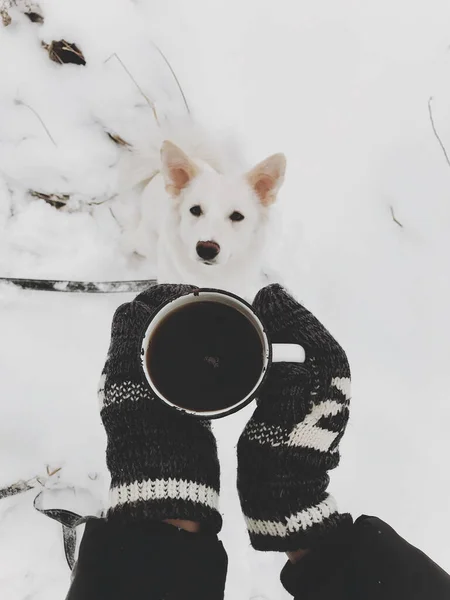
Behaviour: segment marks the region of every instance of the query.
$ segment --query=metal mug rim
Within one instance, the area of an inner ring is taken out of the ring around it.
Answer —
[[[192,416],[196,418],[208,420],[221,418],[236,413],[254,400],[265,381],[272,363],[272,346],[264,324],[251,305],[245,300],[239,296],[231,292],[217,288],[199,288],[182,295],[170,298],[162,303],[150,317],[144,327],[139,348],[139,361],[147,383],[151,391],[156,397],[160,401],[167,406],[178,411],[178,412]],[[146,356],[149,345],[148,331],[152,323],[164,308],[171,304],[189,296],[199,296],[203,293],[213,293],[231,298],[236,302],[244,306],[258,324],[260,328],[259,332],[263,340],[263,367],[257,383],[253,389],[246,397],[230,407],[213,411],[197,411],[178,406],[172,403],[159,392],[153,383],[146,367]]]

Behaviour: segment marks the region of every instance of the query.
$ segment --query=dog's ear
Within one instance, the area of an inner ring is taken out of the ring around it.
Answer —
[[[247,180],[257,195],[264,206],[268,206],[275,202],[277,194],[284,180],[286,165],[286,159],[284,154],[279,153],[273,155],[256,165],[246,176]]]
[[[178,196],[181,192],[192,180],[198,173],[197,167],[180,148],[171,142],[167,140],[163,142],[161,150],[162,172],[165,182],[167,192],[173,196]]]

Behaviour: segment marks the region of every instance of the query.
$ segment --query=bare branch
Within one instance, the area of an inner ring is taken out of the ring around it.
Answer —
[[[159,120],[156,111],[154,103],[149,99],[137,82],[131,73],[117,54],[118,53],[114,53],[103,62],[108,62],[111,58],[115,57],[121,65],[127,74],[153,111],[153,115],[159,127],[160,125]]]
[[[404,228],[403,224],[399,221],[398,220],[395,215],[394,210],[392,205],[390,205],[390,210],[392,219],[400,228]]]
[[[163,59],[170,70],[173,77],[181,94],[188,114],[191,112],[185,95],[180,83],[170,63],[159,47],[153,42],[152,43],[153,45],[159,53]]]
[[[93,198],[91,202],[87,202],[86,205],[89,206],[96,206],[101,205],[107,202],[116,198],[118,194],[117,193],[113,194],[113,195],[105,197],[104,199],[98,200],[95,198]]]
[[[48,136],[54,145],[56,147],[58,146],[57,145],[53,137],[42,119],[35,109],[21,100],[16,98],[15,102],[17,105],[21,105],[27,108],[37,117]]]
[[[131,147],[132,145],[121,137],[120,135],[112,133],[108,131],[106,131],[108,137],[118,145],[126,147]]]
[[[119,222],[111,207],[109,207],[109,212],[110,210],[111,215],[116,222],[119,227],[120,231],[123,232],[123,228],[122,226]]]
[[[435,137],[436,137],[443,152],[447,163],[450,168],[450,160],[445,147],[436,129],[433,116],[432,109],[431,105],[434,97],[430,97],[428,101],[428,107],[430,120]]]

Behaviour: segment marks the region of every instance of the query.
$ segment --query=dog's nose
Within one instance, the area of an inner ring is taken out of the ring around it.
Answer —
[[[198,255],[201,259],[206,261],[210,261],[216,258],[220,251],[220,246],[216,242],[210,241],[201,241],[197,243],[196,250]]]

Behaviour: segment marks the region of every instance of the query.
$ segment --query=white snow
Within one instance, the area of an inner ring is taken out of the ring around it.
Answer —
[[[13,24],[0,29],[0,276],[98,280],[152,277],[150,264],[130,261],[121,249],[119,226],[110,211],[117,186],[117,163],[121,150],[106,136],[105,129],[130,141],[155,127],[153,111],[124,68],[124,64],[161,116],[184,113],[184,105],[175,81],[153,43],[160,47],[175,70],[194,114],[211,129],[236,133],[242,150],[253,163],[278,150],[288,156],[288,174],[280,199],[284,228],[272,260],[297,296],[330,328],[348,352],[353,372],[352,419],[342,445],[342,461],[332,478],[331,489],[342,509],[380,516],[449,571],[450,567],[449,537],[449,346],[450,168],[431,126],[428,103],[430,98],[436,130],[450,153],[449,6],[445,0],[389,0],[302,2],[167,0],[65,0],[41,0],[45,23],[39,27],[12,9]],[[111,317],[116,306],[132,297],[128,295],[85,295],[20,291],[4,283],[0,290],[0,487],[57,470],[46,485],[76,487],[76,499],[100,508],[108,485],[104,459],[105,438],[98,414],[96,387],[108,344]],[[3,600],[55,600],[63,597],[70,583],[58,525],[35,512],[31,505],[37,490],[0,501],[0,594]],[[254,552],[248,545],[235,489],[235,445],[252,407],[217,424],[223,471],[224,542],[229,555],[228,600],[280,600],[288,598],[277,579],[284,556]],[[81,47],[88,66],[56,65],[39,44],[63,38]],[[30,190],[71,195],[69,210],[59,211],[26,193]]]

